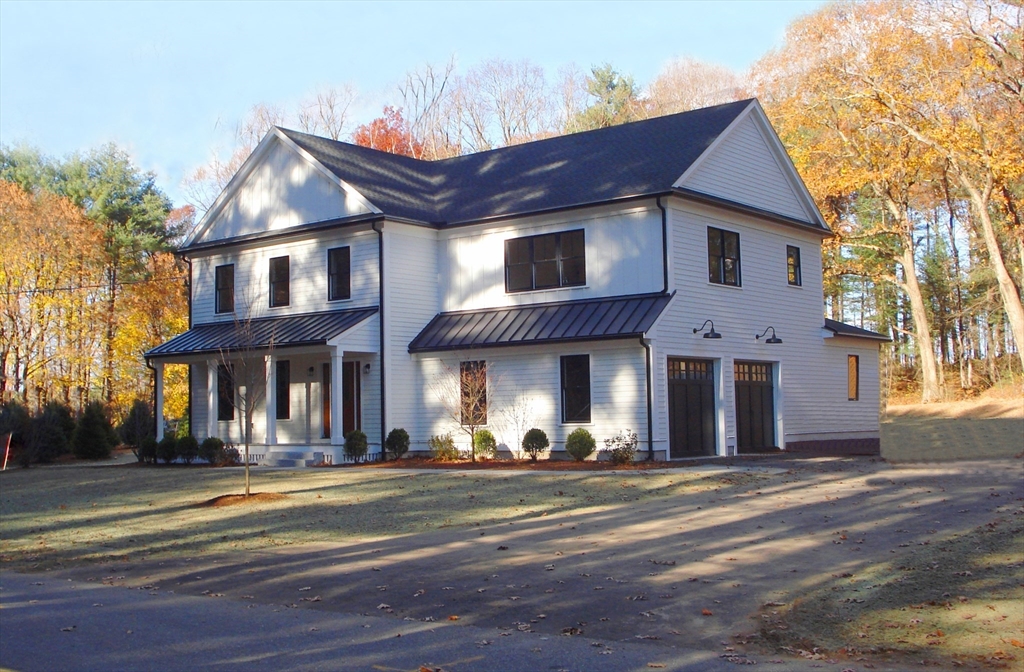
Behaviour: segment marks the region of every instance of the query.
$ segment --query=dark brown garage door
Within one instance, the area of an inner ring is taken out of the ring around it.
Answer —
[[[670,456],[674,458],[698,456],[715,454],[715,419],[713,362],[709,360],[678,359],[670,358],[668,362],[668,386],[670,438]]]
[[[737,448],[739,453],[772,452],[776,450],[772,363],[748,362],[734,362],[737,423]]]

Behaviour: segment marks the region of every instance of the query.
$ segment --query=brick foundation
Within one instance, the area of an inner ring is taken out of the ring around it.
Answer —
[[[817,456],[852,456],[859,455],[880,456],[880,438],[863,438],[861,439],[843,439],[791,442],[786,444],[786,452]]]

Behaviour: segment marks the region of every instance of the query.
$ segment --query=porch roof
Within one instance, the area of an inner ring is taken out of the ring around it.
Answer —
[[[848,324],[826,318],[824,328],[838,336],[844,336],[890,342],[892,339],[885,335]]]
[[[345,310],[259,318],[241,322],[231,321],[198,325],[147,352],[145,358],[160,358],[176,356],[238,351],[253,348],[276,348],[318,345],[326,345],[329,340],[341,334],[378,312],[378,307],[374,306]]]
[[[673,296],[666,294],[648,294],[621,297],[528,305],[437,314],[409,345],[409,353],[576,341],[618,339],[641,335],[651,328]]]

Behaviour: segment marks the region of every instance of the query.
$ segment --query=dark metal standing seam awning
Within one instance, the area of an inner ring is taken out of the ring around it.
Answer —
[[[198,325],[147,352],[144,357],[151,358],[238,351],[243,349],[273,347],[277,348],[316,345],[325,345],[328,341],[355,326],[379,310],[375,307],[252,319],[249,323],[230,321]]]
[[[875,340],[888,342],[892,339],[886,335],[874,332],[858,327],[826,318],[824,328],[832,332],[838,336],[845,336]]]
[[[409,353],[427,352],[573,341],[617,339],[641,335],[651,328],[673,296],[666,294],[648,294],[631,296],[442,313],[437,314],[409,345]]]

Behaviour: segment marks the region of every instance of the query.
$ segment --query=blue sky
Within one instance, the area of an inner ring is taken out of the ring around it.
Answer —
[[[235,125],[257,101],[290,107],[318,86],[353,83],[364,97],[356,121],[368,121],[385,102],[396,102],[395,88],[406,72],[428,62],[440,64],[454,55],[461,71],[489,58],[530,59],[553,77],[558,68],[573,61],[584,69],[606,61],[644,85],[673,57],[690,56],[743,70],[781,40],[787,23],[823,4],[817,1],[705,2],[426,2],[362,3],[278,2],[104,3],[15,2],[0,0],[0,143],[28,143],[51,155],[62,155],[112,141],[129,150],[140,167],[157,172],[160,186],[179,204],[185,203],[179,183],[190,170],[207,160],[214,147],[228,148]]]

